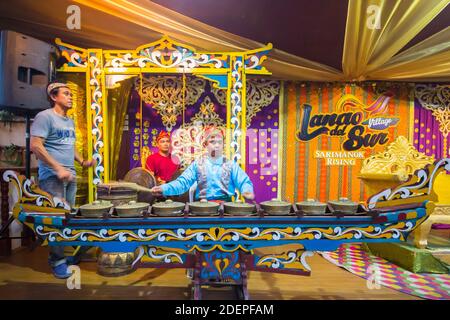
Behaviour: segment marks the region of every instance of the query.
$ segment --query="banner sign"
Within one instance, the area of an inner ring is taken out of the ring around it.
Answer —
[[[399,117],[387,116],[388,104],[392,94],[388,92],[378,97],[374,103],[369,106],[363,105],[360,100],[353,95],[349,94],[343,95],[336,104],[336,112],[330,113],[325,113],[311,114],[312,106],[305,103],[302,107],[302,120],[299,128],[296,133],[297,140],[306,142],[314,139],[322,135],[341,138],[341,150],[332,150],[332,152],[318,150],[314,153],[316,158],[325,158],[327,165],[354,165],[356,159],[364,159],[364,150],[373,148],[379,145],[386,145],[389,141],[389,136],[388,129],[397,125],[399,121]]]

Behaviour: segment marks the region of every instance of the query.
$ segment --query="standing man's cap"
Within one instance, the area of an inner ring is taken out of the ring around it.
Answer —
[[[57,82],[53,82],[55,83],[50,83],[47,87],[47,93],[50,97],[50,92],[55,89],[62,87],[67,87],[69,86],[65,83]]]

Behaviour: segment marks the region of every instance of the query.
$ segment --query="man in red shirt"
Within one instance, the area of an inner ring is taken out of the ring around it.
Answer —
[[[150,171],[155,177],[158,183],[159,184],[163,184],[171,180],[175,173],[179,168],[178,164],[174,163],[170,152],[171,142],[169,132],[161,131],[156,139],[158,148],[158,153],[153,154],[148,157],[146,161],[146,169]]]

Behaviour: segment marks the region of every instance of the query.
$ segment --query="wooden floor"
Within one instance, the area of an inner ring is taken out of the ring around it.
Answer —
[[[186,276],[184,269],[139,269],[133,273],[125,276],[114,278],[101,276],[96,273],[97,267],[96,262],[84,262],[80,263],[81,273],[81,289],[69,290],[66,285],[66,281],[53,278],[47,263],[47,247],[41,247],[32,252],[27,249],[21,248],[10,257],[6,258],[0,258],[0,299],[152,299],[190,299],[190,281]],[[289,299],[329,299],[333,300],[348,299],[419,299],[394,290],[383,287],[379,289],[369,289],[366,284],[366,280],[358,277],[334,265],[322,258],[318,253],[307,260],[313,271],[311,277],[254,272],[250,272],[248,286],[251,299],[268,299],[272,300]],[[203,290],[204,299],[235,299],[234,293],[228,288],[207,288]]]

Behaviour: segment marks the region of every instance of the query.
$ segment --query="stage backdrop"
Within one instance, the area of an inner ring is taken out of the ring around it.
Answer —
[[[258,203],[278,196],[292,202],[300,201],[310,198],[325,201],[346,197],[356,201],[368,199],[363,183],[357,178],[364,158],[384,150],[399,135],[405,136],[420,151],[437,159],[448,155],[448,108],[445,101],[436,101],[446,96],[447,86],[423,84],[386,83],[344,84],[277,82],[279,81],[247,80],[247,135],[246,170],[254,184]],[[135,81],[130,100],[128,112],[129,131],[124,133],[124,141],[128,141],[126,151],[121,154],[123,164],[130,169],[141,165],[141,160],[149,153],[156,151],[155,139],[161,130],[172,131],[175,144],[174,150],[184,159],[186,167],[197,155],[187,156],[181,147],[183,143],[194,139],[196,131],[177,131],[184,126],[191,127],[197,120],[204,124],[226,126],[226,97],[223,90],[214,89],[209,81],[193,77],[186,78],[185,112],[181,109],[182,93],[182,77],[144,77]]]
[[[335,200],[342,196],[356,201],[368,199],[363,184],[357,177],[364,158],[381,151],[398,136],[402,135],[411,140],[409,129],[413,122],[413,102],[414,88],[409,85],[371,83],[359,85],[312,83],[285,83],[283,113],[286,117],[281,130],[284,138],[282,142],[281,193],[285,199],[294,202],[310,198],[322,201]]]

